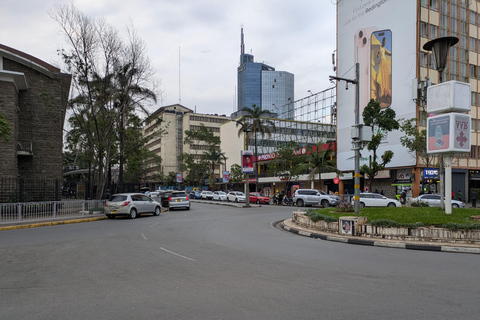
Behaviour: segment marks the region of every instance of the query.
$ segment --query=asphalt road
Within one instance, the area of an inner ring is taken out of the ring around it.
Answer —
[[[480,312],[480,255],[417,251],[355,245],[311,239],[273,228],[274,222],[290,218],[293,207],[265,206],[254,208],[241,208],[195,203],[190,211],[167,212],[158,217],[148,216],[133,220],[120,218],[83,223],[4,231],[0,231],[0,319],[300,319],[477,319]]]

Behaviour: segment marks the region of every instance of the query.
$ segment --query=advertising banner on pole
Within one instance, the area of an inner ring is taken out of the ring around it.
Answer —
[[[253,153],[252,151],[244,150],[242,152],[241,150],[242,160],[242,173],[252,173],[254,172]]]

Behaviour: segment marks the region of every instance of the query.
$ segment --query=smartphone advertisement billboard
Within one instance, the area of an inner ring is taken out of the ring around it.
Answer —
[[[409,119],[415,117],[416,106],[412,99],[412,81],[416,76],[416,1],[358,0],[342,0],[337,3],[337,28],[338,32],[337,49],[337,77],[355,80],[355,64],[359,62],[359,99],[360,123],[363,123],[362,114],[370,99],[375,99],[384,108],[392,108],[396,113],[397,120],[401,118]],[[355,88],[351,86],[347,87],[345,83],[339,82],[337,86],[337,137],[350,137],[351,128],[355,123]],[[391,150],[395,153],[393,159],[386,167],[396,167],[409,166],[415,164],[415,160],[400,143],[401,132],[397,130],[386,134],[377,153],[380,157],[387,150]],[[345,171],[354,169],[354,153],[350,139],[337,139],[337,164],[339,169]],[[361,153],[360,165],[368,164],[370,153],[365,148]]]

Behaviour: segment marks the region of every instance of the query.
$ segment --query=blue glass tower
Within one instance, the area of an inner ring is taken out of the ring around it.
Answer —
[[[283,118],[289,118],[293,116],[293,112],[286,112],[289,104],[293,106],[294,96],[294,78],[293,74],[283,71],[275,71],[275,68],[262,63],[254,62],[254,55],[245,53],[243,27],[241,30],[241,47],[240,64],[237,70],[238,96],[237,111],[245,107],[251,108],[253,104],[260,107],[265,110],[269,110],[277,114]]]

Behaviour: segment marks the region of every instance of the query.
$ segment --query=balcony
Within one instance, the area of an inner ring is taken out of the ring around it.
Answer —
[[[33,156],[33,152],[32,141],[28,140],[19,140],[17,143],[17,155],[20,156]]]

